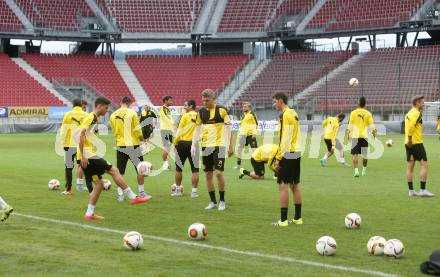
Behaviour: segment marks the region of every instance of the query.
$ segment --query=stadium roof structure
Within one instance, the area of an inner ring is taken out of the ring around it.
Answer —
[[[315,38],[329,38],[349,36],[404,33],[440,30],[437,2],[433,0],[414,0],[384,1],[366,0],[364,5],[353,6],[360,1],[334,0],[268,0],[252,1],[230,0],[226,1],[206,0],[169,0],[165,1],[155,0],[142,1],[138,0],[73,0],[69,1],[53,0],[32,1],[28,0],[1,0],[0,5],[0,38],[10,38],[36,40],[58,40],[108,43],[153,42],[187,43],[234,42],[287,40],[301,40]]]

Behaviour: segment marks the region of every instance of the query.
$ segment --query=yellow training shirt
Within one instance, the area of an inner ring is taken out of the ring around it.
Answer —
[[[248,111],[243,114],[240,127],[239,135],[244,136],[255,136],[257,132],[257,127],[258,123],[257,119],[255,115],[252,111]]]
[[[339,121],[337,117],[329,117],[322,122],[322,126],[324,129],[324,139],[328,139],[332,141],[332,143],[335,143],[335,139],[340,125],[339,126]]]
[[[278,145],[274,144],[266,144],[261,146],[254,150],[252,157],[255,161],[267,163],[269,167],[273,170],[274,170],[274,160],[278,150]]]
[[[198,113],[196,121],[196,125],[202,125],[202,147],[217,147],[224,146],[224,124],[232,124],[227,110],[225,107],[216,105],[213,109],[201,108]]]
[[[174,123],[170,109],[166,106],[162,106],[160,110],[160,128],[161,130],[165,130],[174,131]]]
[[[187,141],[191,142],[193,137],[194,130],[196,125],[197,112],[193,111],[190,111],[183,114],[180,119],[174,141],[175,146],[176,145],[181,141]]]
[[[142,136],[142,131],[140,127],[140,123],[139,118],[137,114],[134,110],[127,108],[120,108],[111,114],[109,123],[113,134],[116,140],[116,145],[119,147],[134,146],[138,146],[140,143],[140,139]]]
[[[367,138],[367,130],[371,125],[372,130],[375,130],[374,121],[371,113],[367,110],[363,108],[358,108],[354,110],[353,110],[350,115],[349,124],[348,128],[350,137],[353,138]]]
[[[77,147],[79,142],[79,137],[75,137],[75,135],[79,134],[78,131],[82,121],[88,114],[87,112],[83,111],[81,107],[74,107],[73,109],[65,114],[63,118],[61,129],[61,137],[64,142],[64,147]]]
[[[89,158],[95,156],[97,152],[96,145],[93,143],[95,139],[97,139],[95,132],[97,130],[98,122],[98,116],[93,112],[87,115],[81,123],[80,128],[80,132],[82,132],[82,130],[86,130],[83,149],[84,153],[77,152],[78,158],[79,159],[81,158],[82,154],[84,154],[86,158]]]
[[[405,119],[405,144],[409,143],[408,142],[408,139],[411,135],[412,139],[412,144],[419,144],[423,143],[423,125],[422,116],[419,110],[415,108],[413,108],[406,114]]]
[[[440,131],[440,118],[438,121],[437,130]]]
[[[300,125],[298,115],[295,110],[288,107],[287,106],[279,117],[278,126],[279,148],[276,157],[277,160],[281,160],[285,153],[294,152],[300,151],[301,146],[301,142]]]

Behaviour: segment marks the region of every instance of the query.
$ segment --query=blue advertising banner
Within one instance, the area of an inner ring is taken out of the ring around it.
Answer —
[[[62,120],[63,118],[65,113],[69,112],[72,108],[70,107],[49,107],[49,119],[52,120]]]
[[[8,108],[6,107],[0,107],[0,118],[7,118],[8,116]]]

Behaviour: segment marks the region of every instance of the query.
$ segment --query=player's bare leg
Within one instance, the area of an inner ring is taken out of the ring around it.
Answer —
[[[421,168],[420,169],[420,190],[419,195],[423,197],[431,197],[435,196],[433,193],[429,192],[426,188],[426,184],[428,176],[428,162],[422,160],[420,163]]]
[[[289,185],[284,183],[280,183],[282,184],[279,184],[279,193],[280,213],[280,220],[272,224],[273,226],[277,226],[286,227],[289,225],[289,221],[287,220],[288,210],[288,204]]]
[[[211,201],[205,209],[207,209],[207,210],[215,208],[217,206],[217,202],[215,192],[214,182],[213,177],[213,171],[207,171],[205,174],[207,186]]]
[[[145,180],[145,176],[143,175],[138,174],[137,177],[138,189],[139,195],[145,197],[149,196],[145,191],[145,184],[144,186]]]
[[[101,193],[103,189],[103,183],[101,179],[94,181],[94,187],[92,192],[90,193],[88,206],[84,219],[89,220],[102,220],[105,218],[96,214],[95,215],[94,210],[99,199]]]
[[[192,187],[191,198],[195,198],[198,197],[197,190],[199,182],[199,172],[194,172],[193,174],[192,172],[192,177],[191,179],[192,183]]]
[[[182,196],[181,185],[182,185],[183,175],[181,171],[177,171],[176,169],[175,176],[176,191],[171,195],[177,197]]]
[[[332,147],[331,151],[326,152],[326,153],[322,159],[320,159],[320,163],[322,167],[325,167],[328,159],[334,154],[334,150]]]
[[[356,154],[354,155],[352,155],[352,159],[354,171],[354,177],[359,177],[358,161],[358,155]]]
[[[251,172],[242,168],[243,169],[240,169],[241,176],[240,174],[239,177],[241,180],[244,176],[248,176],[255,180],[264,180],[264,175],[258,175],[253,171]]]
[[[83,178],[84,180],[84,174],[82,169],[81,166],[78,166],[77,169],[77,176],[76,187],[77,191],[83,191],[88,189],[84,187],[84,183]]]
[[[408,161],[407,164],[406,177],[408,185],[409,193],[409,197],[418,196],[420,195],[415,191],[414,192],[413,183],[413,173],[415,165],[415,162],[413,161]]]
[[[225,201],[225,181],[223,172],[218,170],[215,170],[215,174],[217,178],[218,182],[218,187],[220,198],[218,209],[220,211],[226,210],[224,209],[226,208]]]

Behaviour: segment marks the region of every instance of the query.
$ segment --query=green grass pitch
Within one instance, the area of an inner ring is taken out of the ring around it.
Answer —
[[[124,231],[135,230],[144,234],[184,241],[188,241],[186,230],[191,223],[202,222],[208,227],[207,240],[197,243],[334,265],[406,276],[419,275],[419,264],[427,259],[432,250],[440,247],[440,203],[437,199],[408,198],[405,176],[406,163],[402,135],[386,136],[394,139],[394,147],[385,149],[382,159],[369,161],[368,176],[355,179],[352,175],[352,169],[337,165],[333,157],[326,168],[320,168],[318,159],[302,158],[301,184],[303,195],[303,213],[304,225],[275,228],[270,224],[279,218],[278,192],[276,183],[270,178],[264,181],[238,180],[238,172],[232,169],[236,158],[227,160],[225,173],[227,184],[226,196],[227,210],[223,212],[203,210],[209,200],[203,176],[201,180],[198,199],[189,199],[190,177],[187,164],[184,178],[185,198],[174,199],[169,196],[170,185],[174,182],[174,171],[165,172],[158,176],[146,178],[146,190],[155,197],[147,204],[134,206],[116,201],[115,185],[110,191],[103,193],[95,211],[107,218],[101,222],[86,222],[82,219],[87,203],[87,193],[74,191],[73,197],[60,196],[60,191],[49,191],[46,184],[50,178],[57,178],[64,184],[63,159],[54,153],[55,136],[51,134],[18,134],[14,135],[0,135],[0,195],[15,208],[17,213],[73,222]],[[123,249],[121,234],[35,220],[13,215],[6,223],[0,224],[0,276],[252,276],[368,276],[364,274],[231,253],[169,242],[145,239],[143,250],[132,252]],[[388,239],[397,238],[403,241],[407,252],[402,259],[370,256],[367,252],[366,243],[372,235],[380,235]],[[440,143],[437,136],[427,136],[425,141],[430,167],[428,189],[440,196]],[[322,235],[330,235],[336,239],[338,247],[334,257],[320,257],[315,251],[315,241]],[[346,230],[343,217],[350,212],[357,212],[362,216],[363,224],[359,230]],[[115,162],[112,136],[104,137],[108,147],[107,160]],[[126,177],[132,188],[137,191],[133,166],[129,165]],[[160,166],[160,149],[145,157],[156,167]],[[288,217],[293,217],[293,205],[291,204]],[[250,168],[250,161],[244,161],[244,166]],[[415,187],[420,187],[416,176]],[[321,154],[325,150],[322,143]]]

